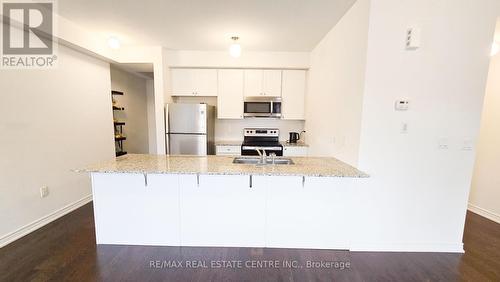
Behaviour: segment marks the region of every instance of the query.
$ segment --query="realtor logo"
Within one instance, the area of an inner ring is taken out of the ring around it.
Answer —
[[[54,52],[55,47],[53,34],[54,32],[54,3],[45,1],[43,2],[20,2],[2,1],[2,13],[3,17],[2,34],[2,52],[1,65],[5,68],[36,68],[53,67],[57,58]]]

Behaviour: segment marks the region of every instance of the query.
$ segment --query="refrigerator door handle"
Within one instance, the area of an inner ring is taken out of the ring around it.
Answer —
[[[165,114],[164,120],[165,118],[165,131],[168,135],[170,126],[169,122],[170,124],[169,111],[169,104],[166,104],[165,107],[165,112],[164,116]]]
[[[169,134],[166,134],[166,154],[169,155],[170,155],[171,148],[170,147],[170,141]]]
[[[169,114],[169,104],[166,104],[165,107],[164,117],[165,125],[165,141],[166,153],[167,155],[170,154],[170,149],[169,134],[169,130],[170,126],[169,125],[170,121]]]

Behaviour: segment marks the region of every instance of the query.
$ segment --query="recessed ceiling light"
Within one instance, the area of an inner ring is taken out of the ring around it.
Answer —
[[[241,56],[241,46],[237,42],[239,38],[235,36],[230,38],[234,41],[233,42],[230,46],[229,51],[231,56],[236,58]]]
[[[118,38],[117,38],[113,36],[108,38],[108,46],[113,49],[117,49],[120,48],[121,44]]]

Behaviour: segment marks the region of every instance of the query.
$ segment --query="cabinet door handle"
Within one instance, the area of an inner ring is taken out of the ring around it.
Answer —
[[[252,188],[253,186],[253,182],[252,175],[250,175],[249,178],[249,187]]]

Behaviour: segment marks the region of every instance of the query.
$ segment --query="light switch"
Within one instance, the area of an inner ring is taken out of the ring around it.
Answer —
[[[470,138],[466,138],[463,140],[462,149],[464,151],[469,151],[473,150],[473,147],[474,143],[472,139]]]
[[[438,149],[443,150],[447,150],[449,147],[449,141],[447,137],[442,137],[438,139]]]
[[[405,122],[401,123],[400,132],[400,133],[405,134],[408,132],[408,123]]]
[[[409,50],[415,50],[419,48],[421,43],[421,29],[416,27],[411,27],[407,30],[406,39],[406,49]]]

